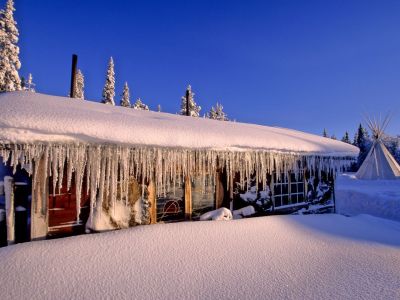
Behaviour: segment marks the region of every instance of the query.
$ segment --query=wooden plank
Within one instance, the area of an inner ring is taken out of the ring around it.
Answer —
[[[150,224],[156,224],[157,222],[157,206],[156,187],[154,181],[150,181],[149,185],[148,186],[148,198],[150,205]]]
[[[224,190],[223,177],[222,170],[220,169],[216,171],[216,177],[215,175],[216,180],[215,185],[216,183],[215,190],[215,209],[221,208],[223,206],[224,196]]]
[[[185,178],[185,195],[184,200],[185,216],[185,220],[191,220],[192,218],[192,203],[191,186],[191,182],[190,177],[188,174]]]
[[[8,245],[14,244],[15,240],[15,222],[14,199],[14,181],[12,177],[10,176],[5,176],[4,179],[5,202],[6,215],[7,241]]]
[[[33,166],[35,170],[36,178],[33,178],[32,190],[31,213],[31,240],[45,239],[48,231],[48,213],[47,204],[49,195],[48,186],[48,179],[45,174],[46,167],[44,157],[36,161]]]

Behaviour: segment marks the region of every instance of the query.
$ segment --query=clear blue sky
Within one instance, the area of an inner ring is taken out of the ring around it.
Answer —
[[[222,103],[230,117],[239,121],[293,128],[320,134],[325,127],[340,138],[347,129],[353,134],[363,115],[392,112],[394,117],[387,132],[400,135],[400,1],[323,1],[207,1],[124,1],[120,0],[106,1],[66,1],[16,0],[16,16],[19,26],[22,67],[21,75],[32,73],[39,92],[65,96],[69,93],[71,53],[79,54],[79,65],[86,78],[86,97],[100,102],[108,58],[113,55],[116,65],[116,91],[118,104],[124,81],[128,81],[133,99],[140,97],[155,110],[158,103],[164,111],[174,113],[179,110],[180,98],[190,82],[204,114],[217,100]],[[3,7],[6,0],[0,0]]]

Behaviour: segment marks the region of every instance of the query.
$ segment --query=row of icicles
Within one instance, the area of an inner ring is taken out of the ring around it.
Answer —
[[[77,211],[77,218],[79,218],[83,181],[86,177],[86,193],[90,195],[90,217],[95,207],[102,207],[103,198],[107,197],[114,201],[123,200],[127,201],[129,192],[129,184],[133,177],[144,186],[151,181],[155,183],[157,195],[163,195],[181,185],[186,177],[190,177],[202,175],[204,191],[206,183],[206,175],[212,176],[213,183],[218,170],[224,170],[232,176],[226,176],[228,188],[233,174],[238,173],[240,178],[240,186],[246,189],[250,188],[250,179],[254,174],[257,181],[262,184],[264,190],[267,185],[267,174],[287,174],[291,172],[299,176],[305,168],[315,173],[328,172],[337,173],[350,165],[353,159],[348,158],[289,153],[266,151],[238,151],[196,150],[148,147],[130,147],[106,145],[90,145],[82,144],[78,145],[60,144],[29,144],[25,145],[3,145],[0,150],[0,155],[5,163],[9,163],[15,170],[19,164],[33,177],[33,186],[37,187],[36,174],[40,168],[36,166],[41,165],[41,170],[46,173],[44,178],[51,177],[53,189],[53,194],[62,187],[64,176],[67,176],[67,188],[70,189],[73,174],[75,176]],[[46,181],[39,184],[45,185]]]

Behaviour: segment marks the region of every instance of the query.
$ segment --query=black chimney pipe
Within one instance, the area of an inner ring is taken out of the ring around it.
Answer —
[[[189,93],[189,89],[187,87],[186,94],[186,115],[189,116],[190,116],[189,107],[189,97],[190,97]]]
[[[70,97],[73,98],[75,98],[76,94],[75,96],[76,77],[77,69],[77,64],[78,56],[75,54],[73,54],[72,57],[72,61],[71,78],[70,93]]]

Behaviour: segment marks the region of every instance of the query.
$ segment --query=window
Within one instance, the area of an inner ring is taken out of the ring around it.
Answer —
[[[277,207],[291,205],[295,205],[295,204],[304,202],[304,195],[305,191],[304,184],[304,177],[302,173],[297,176],[293,173],[288,174],[290,175],[281,174],[281,176],[277,176],[274,174],[273,189],[274,195],[273,193],[274,206]]]

